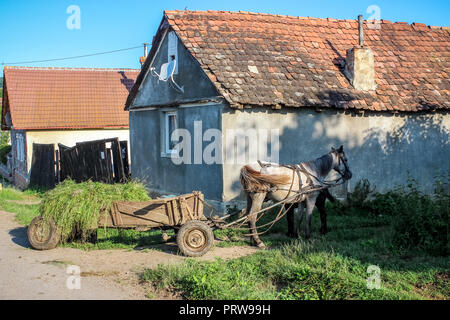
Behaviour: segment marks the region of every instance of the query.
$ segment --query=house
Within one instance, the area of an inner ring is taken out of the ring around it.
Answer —
[[[71,147],[77,142],[117,137],[121,140],[129,140],[128,112],[124,110],[124,104],[140,70],[130,69],[98,69],[17,67],[5,66],[4,71],[3,96],[3,104],[1,126],[2,130],[10,130],[12,150],[11,176],[16,186],[24,188],[29,182],[32,159],[33,144],[54,144],[56,148],[58,143]]]
[[[308,18],[257,13],[213,11],[165,11],[148,56],[127,100],[126,107],[129,111],[132,176],[147,180],[152,189],[174,193],[202,190],[207,198],[224,203],[242,198],[239,176],[240,167],[249,161],[266,160],[289,164],[316,158],[330,151],[330,147],[343,144],[353,175],[346,188],[350,191],[360,179],[366,178],[380,191],[406,184],[409,176],[414,177],[425,192],[433,192],[433,176],[447,174],[450,169],[450,80],[450,28],[385,21],[367,21]]]

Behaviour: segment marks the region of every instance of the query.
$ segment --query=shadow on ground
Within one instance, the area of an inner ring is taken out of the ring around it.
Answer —
[[[27,231],[27,227],[18,227],[8,231],[11,236],[11,240],[16,244],[22,247],[26,248],[30,248],[31,246],[28,240]]]

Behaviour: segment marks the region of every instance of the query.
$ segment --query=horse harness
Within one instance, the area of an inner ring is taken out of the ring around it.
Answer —
[[[300,196],[303,193],[308,191],[308,189],[312,189],[320,187],[326,188],[332,186],[342,184],[345,180],[343,175],[339,170],[338,173],[342,176],[337,179],[333,181],[335,183],[329,183],[326,181],[322,181],[317,177],[304,168],[303,162],[299,164],[279,164],[280,167],[285,167],[293,171],[292,180],[290,187],[288,190],[274,186],[267,191],[271,192],[275,192],[281,190],[288,191],[288,192],[284,200],[288,198],[292,190],[294,179],[295,174],[297,174],[299,181],[299,187],[298,192]],[[302,189],[303,185],[301,176],[300,172],[306,175],[305,189]],[[270,167],[271,163],[265,164],[262,163],[258,160],[259,165],[263,168],[264,167]],[[319,182],[319,186],[314,185],[313,178]],[[348,167],[345,161],[343,161],[346,170],[348,170]],[[339,163],[342,161],[339,155]],[[338,183],[341,179],[343,182]],[[323,185],[327,185],[327,187],[323,187]]]
[[[310,177],[314,177],[316,180],[320,180],[319,179],[307,171],[302,163],[298,164],[292,164],[294,165],[286,164],[282,164],[278,165],[281,167],[285,167],[292,170],[293,171],[292,180],[290,187],[288,190],[274,186],[269,190],[267,191],[271,192],[275,192],[279,190],[289,191],[288,192],[285,198],[286,199],[288,198],[292,190],[294,179],[295,174],[297,174],[299,182],[299,187],[298,192],[300,193],[303,191],[302,188],[304,184],[305,186],[305,190],[308,186],[308,188],[314,188],[313,179]],[[302,183],[301,172],[305,174],[307,178],[305,182],[305,184]],[[258,163],[259,163],[261,167],[269,167],[272,165],[270,164],[265,164],[261,163],[258,159]]]

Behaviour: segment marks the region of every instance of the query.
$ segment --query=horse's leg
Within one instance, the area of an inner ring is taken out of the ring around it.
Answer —
[[[311,194],[306,200],[306,233],[305,235],[306,239],[309,239],[311,234],[311,226],[312,214],[315,204],[317,196],[317,194]]]
[[[335,203],[336,201],[335,197],[330,193],[328,189],[325,189],[325,193],[326,197],[330,202]]]
[[[320,214],[321,224],[321,228],[320,230],[321,234],[326,234],[327,230],[327,217],[325,207],[327,196],[325,192],[326,190],[322,192],[318,195],[318,196],[315,204]]]
[[[304,202],[299,202],[298,205],[298,223],[296,231],[298,237],[300,234],[300,229],[303,218],[303,215],[305,206]]]
[[[290,237],[294,237],[294,238],[298,236],[294,230],[295,228],[294,211],[297,206],[298,208],[298,203],[293,203],[295,204],[286,204],[286,207],[287,205],[289,209],[287,210],[286,214],[288,225],[288,229],[287,236]]]
[[[243,217],[244,215],[248,215],[250,212],[252,203],[252,199],[249,193],[247,192],[246,191],[246,196],[247,204],[245,212],[242,210],[238,213],[237,217],[238,219]]]
[[[250,232],[252,235],[252,240],[258,247],[263,248],[265,247],[264,243],[260,240],[259,236],[257,233],[256,224],[257,212],[260,210],[266,195],[265,191],[262,193],[253,193],[251,196],[251,200],[252,202],[250,211],[248,215],[248,217]]]

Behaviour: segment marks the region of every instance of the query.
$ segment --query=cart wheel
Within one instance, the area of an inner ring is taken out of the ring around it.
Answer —
[[[212,230],[205,222],[197,220],[191,220],[182,225],[182,226],[179,230],[177,236],[177,243],[178,247],[183,254],[187,256],[194,257],[198,257],[203,255],[210,250],[214,240],[214,236]]]
[[[41,250],[46,250],[55,248],[58,243],[60,239],[60,232],[51,218],[46,222],[42,216],[38,216],[33,219],[28,227],[27,233],[29,241],[31,245],[34,249]]]

